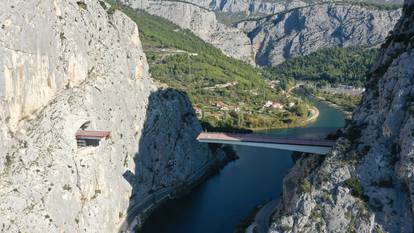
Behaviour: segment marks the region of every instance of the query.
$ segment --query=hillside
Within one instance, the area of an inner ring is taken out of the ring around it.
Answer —
[[[365,78],[368,71],[378,53],[378,49],[366,49],[359,47],[353,47],[349,48],[329,48],[323,49],[305,56],[290,59],[279,65],[270,69],[275,78],[300,80],[301,81],[311,81],[321,85],[332,84],[330,85],[341,84],[350,85],[358,87],[365,87]]]
[[[255,129],[260,128],[273,128],[299,125],[307,117],[309,105],[289,95],[284,94],[280,85],[269,84],[265,78],[268,73],[264,70],[252,66],[224,55],[221,51],[200,39],[188,30],[184,30],[162,18],[150,15],[142,11],[137,11],[125,6],[118,7],[139,25],[140,35],[148,60],[152,77],[169,86],[186,92],[199,114],[199,118],[206,123],[216,127],[231,127]],[[277,108],[263,107],[268,100],[282,104]],[[287,107],[290,102],[295,102],[295,107]]]
[[[183,29],[188,29],[202,39],[218,48],[228,55],[260,66],[272,67],[282,63],[288,59],[309,54],[323,48],[364,46],[369,47],[375,47],[382,43],[401,15],[401,5],[383,2],[327,1],[275,1],[247,0],[233,1],[189,0],[183,1],[171,0],[159,1],[137,0],[119,0],[125,4],[135,9],[141,9],[151,14],[162,17],[178,25]]]

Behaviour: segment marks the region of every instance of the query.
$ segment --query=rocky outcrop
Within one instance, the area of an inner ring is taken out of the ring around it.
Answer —
[[[139,41],[137,28],[123,16],[119,14],[108,15],[100,4],[88,4],[82,1],[71,1],[67,2],[56,0],[52,1],[15,1],[2,4],[0,18],[0,52],[1,56],[0,61],[0,115],[1,139],[10,138],[16,131],[21,123],[35,115],[39,109],[46,104],[64,89],[77,86],[85,81],[87,77],[96,77],[123,72],[126,77],[137,79],[147,73],[147,67],[144,55],[138,50],[126,50],[128,48],[141,46]],[[9,143],[2,143],[3,147]],[[118,37],[113,37],[114,33]]]
[[[253,48],[256,54],[256,64],[263,66],[273,66],[281,63],[290,58],[308,54],[322,48],[362,46],[373,47],[383,43],[387,34],[393,27],[401,15],[400,10],[386,10],[372,9],[356,5],[335,3],[331,4],[316,4],[309,7],[300,7],[285,11],[286,13],[282,14],[278,14],[272,17],[252,22],[250,21],[240,23],[236,26],[246,32],[251,40]]]
[[[209,5],[212,9],[217,10],[222,12],[233,13],[242,13],[245,15],[253,16],[273,14],[290,9],[291,9],[308,5],[312,1],[291,0],[293,1],[274,1],[252,0],[218,0],[216,1],[210,1]],[[198,2],[200,1],[194,0],[191,2]]]
[[[135,176],[131,178],[136,180],[132,182],[134,189],[134,194],[143,197],[160,190],[174,189],[186,183],[190,183],[206,173],[213,163],[217,162],[212,153],[206,153],[210,150],[195,141],[198,135],[202,130],[186,94],[170,89],[166,89],[152,93],[149,100],[146,119],[141,137],[139,143],[139,149],[135,157]],[[218,150],[217,157],[223,160],[222,154]]]
[[[190,0],[191,2],[205,6],[217,10],[225,12],[238,13],[243,13],[247,15],[257,15],[264,14],[264,15],[277,13],[283,11],[313,4],[327,3],[332,2],[342,3],[347,2],[351,3],[350,1],[332,0],[301,0],[279,1],[251,0],[216,0],[212,1],[198,0]],[[384,5],[388,6],[392,5],[397,6],[398,4],[402,5],[404,0],[355,0],[357,1],[352,1],[352,3],[361,5],[365,5],[371,8],[378,8]],[[387,7],[383,7],[384,9]]]
[[[317,1],[311,2],[297,1],[278,1],[274,2],[264,1],[225,1],[196,0],[180,1],[171,0],[165,1],[122,0],[123,3],[137,9],[142,9],[150,13],[167,19],[185,29],[189,29],[202,39],[220,49],[229,56],[262,66],[274,66],[290,58],[311,53],[321,48],[357,46],[373,47],[382,43],[401,15],[401,10],[390,10],[380,9],[376,7],[362,6],[356,3],[329,3],[329,1]],[[224,14],[228,18],[233,18],[236,23],[228,26],[218,20],[217,14]],[[239,21],[235,19],[251,19]]]
[[[155,192],[191,182],[190,178],[203,172],[218,157],[205,145],[200,144],[194,139],[201,130],[189,101],[184,94],[173,90],[159,90],[148,75],[148,66],[140,43],[137,25],[124,15],[101,1],[20,0],[5,2],[0,9],[0,55],[0,98],[0,127],[2,131],[0,148],[0,232],[116,232],[131,213],[127,209],[135,203],[140,203]],[[111,130],[111,137],[101,141],[98,146],[78,147],[74,134],[82,127],[93,130]],[[152,198],[151,205],[158,199]]]
[[[324,158],[305,156],[298,160],[294,168],[284,180],[284,193],[278,210],[273,218],[270,232],[413,232],[414,226],[414,181],[413,176],[414,130],[414,69],[412,65],[414,61],[414,1],[406,0],[403,15],[383,46],[380,54],[370,73],[370,82],[361,104],[354,113],[352,122],[347,126],[331,154]]]
[[[127,5],[135,9],[142,9],[151,14],[162,17],[176,24],[182,28],[191,30],[196,35],[207,42],[222,50],[224,54],[253,64],[253,59],[250,40],[244,33],[237,29],[222,24],[217,21],[215,13],[209,9],[198,5],[180,1],[163,1],[129,0],[122,0],[123,4]]]

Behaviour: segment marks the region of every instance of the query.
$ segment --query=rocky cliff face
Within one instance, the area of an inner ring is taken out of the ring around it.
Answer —
[[[285,14],[279,14],[269,18],[253,22],[242,22],[236,26],[246,32],[251,40],[253,49],[256,53],[255,62],[262,66],[273,66],[293,57],[304,55],[314,52],[321,48],[338,47],[363,46],[371,47],[376,46],[384,42],[386,36],[393,27],[401,15],[400,10],[384,10],[372,9],[356,5],[346,4],[327,4],[317,5],[318,4],[307,7],[292,8]]]
[[[187,178],[204,171],[217,157],[204,145],[199,144],[194,138],[201,130],[187,97],[173,90],[159,90],[148,75],[148,66],[141,46],[137,27],[129,18],[100,1],[21,0],[2,2],[0,9],[0,101],[0,140],[0,232],[116,232],[128,215],[127,209],[135,203],[140,203],[156,191],[185,184]],[[111,130],[111,138],[104,140],[97,147],[78,147],[74,134],[86,123],[89,130]]]
[[[207,42],[222,50],[226,55],[254,64],[251,47],[251,43],[248,37],[242,32],[236,28],[229,27],[218,22],[215,13],[206,7],[188,2],[176,1],[158,1],[136,0],[122,0],[123,4],[127,5],[135,9],[142,9],[151,14],[162,17],[176,24],[182,28],[191,30],[196,35]]]
[[[274,2],[264,1],[225,1],[196,0],[182,1],[156,1],[122,0],[123,3],[137,9],[143,9],[151,14],[166,18],[183,28],[189,29],[204,40],[216,46],[229,56],[262,66],[273,66],[281,63],[289,58],[308,54],[322,48],[332,47],[363,46],[373,47],[383,42],[387,34],[393,27],[401,15],[401,10],[381,10],[374,7],[364,7],[357,4],[320,2],[316,1],[311,3],[302,1],[278,1]],[[244,21],[228,26],[219,21],[216,14],[225,14],[228,18],[240,19],[251,17],[260,17],[270,15],[261,19]]]
[[[406,0],[403,15],[385,44],[370,74],[370,81],[368,89],[359,108],[354,112],[353,121],[348,125],[331,154],[324,158],[307,155],[298,160],[294,168],[284,180],[284,194],[278,210],[273,218],[270,232],[414,232],[414,181],[413,177],[414,131],[414,69],[412,65],[414,61],[414,1]]]

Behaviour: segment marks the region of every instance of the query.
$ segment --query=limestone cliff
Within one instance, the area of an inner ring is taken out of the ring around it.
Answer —
[[[161,90],[156,87],[149,76],[145,55],[142,50],[137,27],[131,20],[102,1],[19,0],[2,2],[0,8],[0,127],[1,131],[0,156],[0,232],[116,232],[131,214],[128,210],[160,190],[168,194],[181,185],[191,181],[205,172],[218,157],[205,145],[199,144],[195,139],[201,129],[186,95],[173,90]],[[75,132],[82,126],[95,130],[111,130],[111,137],[102,141],[97,147],[77,147]],[[157,201],[157,197],[152,197],[146,208]]]
[[[236,28],[229,27],[218,22],[215,13],[206,7],[204,7],[184,1],[159,1],[137,0],[122,0],[123,4],[127,5],[135,9],[142,9],[151,14],[162,17],[169,20],[184,29],[189,29],[196,35],[207,42],[222,50],[227,55],[254,64],[252,49],[250,40],[243,32]]]
[[[229,56],[262,66],[273,66],[281,63],[289,58],[308,54],[321,48],[355,46],[376,46],[383,42],[387,34],[393,27],[401,15],[401,10],[388,10],[351,3],[330,3],[330,1],[319,1],[307,2],[298,0],[290,1],[277,1],[273,2],[257,0],[226,1],[197,0],[179,1],[174,0],[160,1],[122,0],[123,3],[137,9],[142,9],[150,13],[167,19],[185,29],[189,29],[202,39],[214,45]],[[227,25],[219,20],[222,15],[237,23]]]
[[[236,26],[246,32],[251,40],[256,55],[255,59],[257,64],[264,66],[274,66],[290,58],[308,54],[322,48],[362,46],[373,47],[383,43],[387,34],[394,26],[401,15],[401,10],[382,10],[350,4],[337,3],[325,4],[312,4],[309,6],[293,7],[289,6],[288,10],[283,14],[278,14],[272,17],[256,21],[249,21],[240,23]]]
[[[348,124],[331,154],[324,158],[307,155],[299,159],[290,173],[285,179],[283,198],[273,219],[270,232],[413,232],[414,226],[414,165],[413,161],[414,147],[414,38],[414,1],[406,0],[402,17],[383,46],[380,54],[371,72],[368,88],[359,107],[354,113],[352,123]]]

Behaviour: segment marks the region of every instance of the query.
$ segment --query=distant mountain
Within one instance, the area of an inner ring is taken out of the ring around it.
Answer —
[[[308,117],[307,110],[310,106],[285,93],[282,86],[286,87],[285,78],[281,77],[271,85],[267,79],[269,73],[265,70],[251,66],[239,60],[226,56],[218,49],[202,40],[189,31],[180,29],[180,27],[160,17],[154,16],[142,11],[137,11],[128,7],[120,7],[124,12],[139,25],[140,36],[148,61],[152,77],[166,85],[186,92],[200,117],[207,125],[223,129],[228,128],[274,128],[300,125]],[[288,108],[282,111],[283,106],[287,106],[292,102],[298,103],[296,108]],[[280,108],[262,107],[270,101]]]
[[[317,1],[308,2],[302,1],[226,1],[192,0],[184,1],[170,0],[158,1],[136,0],[120,0],[125,4],[134,8],[142,9],[150,13],[167,19],[185,29],[189,29],[202,39],[220,49],[229,56],[262,66],[273,66],[281,63],[285,60],[290,58],[308,54],[322,48],[364,46],[374,47],[383,42],[388,33],[401,15],[400,5],[393,5],[389,2],[375,3],[337,1],[339,2]]]

